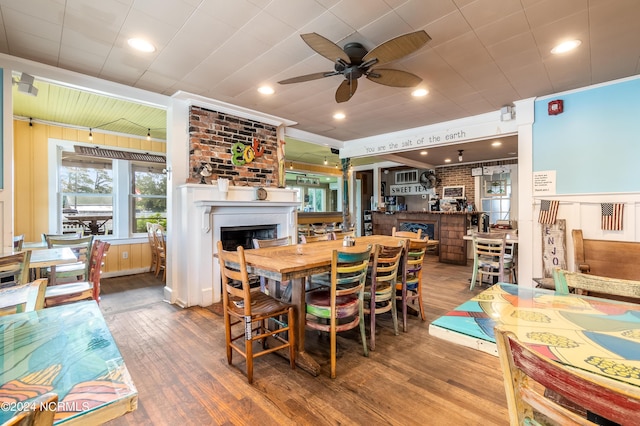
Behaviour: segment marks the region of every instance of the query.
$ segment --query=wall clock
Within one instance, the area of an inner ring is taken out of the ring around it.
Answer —
[[[265,188],[259,187],[256,191],[256,198],[259,200],[266,200],[267,198],[267,192]]]

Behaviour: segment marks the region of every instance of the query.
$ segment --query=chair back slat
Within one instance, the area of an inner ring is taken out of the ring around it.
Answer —
[[[291,237],[287,236],[288,237],[284,237],[272,239],[257,239],[255,238],[252,240],[253,248],[276,247],[277,246],[286,246],[291,244]]]
[[[31,256],[31,251],[25,251],[17,253],[0,257],[0,287],[27,284],[29,277],[29,264]]]
[[[511,424],[535,424],[536,413],[543,414],[543,419],[552,420],[554,424],[571,425],[588,425],[595,424],[569,410],[560,404],[553,398],[544,397],[543,390],[551,391],[587,410],[618,424],[625,425],[637,424],[640,407],[640,397],[635,386],[630,385],[568,367],[543,356],[527,347],[512,333],[499,326],[494,330],[504,381]]]
[[[557,268],[553,270],[553,275],[557,293],[568,294],[571,288],[573,289],[590,292],[595,292],[601,294],[636,298],[640,298],[640,281],[619,279],[567,271]]]

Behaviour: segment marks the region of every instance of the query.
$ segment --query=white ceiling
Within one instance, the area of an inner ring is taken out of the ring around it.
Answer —
[[[171,96],[178,89],[296,121],[296,128],[342,141],[396,131],[493,111],[516,100],[563,91],[640,73],[640,0],[170,0],[0,0],[0,52]],[[337,104],[333,96],[342,78],[337,76],[301,83],[278,86],[277,81],[309,73],[333,70],[333,63],[311,50],[299,36],[313,31],[341,45],[356,40],[369,49],[393,37],[423,28],[433,39],[418,52],[387,65],[419,75],[430,94],[423,98],[412,98],[409,88],[391,88],[361,78],[357,93],[347,103]],[[132,51],[125,41],[132,36],[145,37],[157,46],[156,53],[144,54]],[[577,38],[583,43],[576,51],[563,55],[550,55],[551,48],[560,41]],[[263,84],[272,84],[277,92],[269,97],[259,94],[256,89]],[[348,117],[339,123],[331,118],[334,112],[343,111]]]

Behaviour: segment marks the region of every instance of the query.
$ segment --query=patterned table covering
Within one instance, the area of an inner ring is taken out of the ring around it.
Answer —
[[[433,327],[448,330],[453,342],[456,334],[495,344],[494,326],[499,323],[514,333],[530,348],[558,362],[635,385],[640,387],[640,305],[592,297],[575,295],[561,295],[549,290],[520,287],[516,285],[499,283],[493,286],[431,323],[432,334],[443,337],[441,333],[433,333]]]
[[[48,392],[58,393],[59,401],[54,421],[60,423],[76,420],[94,424],[99,424],[133,410],[137,407],[137,391],[130,377],[120,353],[112,337],[99,308],[95,301],[73,303],[31,312],[9,315],[0,318],[0,423],[7,421],[18,410],[35,397]]]

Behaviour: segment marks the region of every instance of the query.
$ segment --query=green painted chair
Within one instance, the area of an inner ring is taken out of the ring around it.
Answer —
[[[311,291],[307,295],[306,309],[307,315],[306,326],[311,329],[330,333],[330,378],[336,378],[337,333],[359,327],[363,346],[364,355],[368,357],[368,351],[364,318],[364,289],[372,246],[370,245],[363,251],[342,251],[334,250],[332,254],[331,273],[331,287],[324,287]]]
[[[497,282],[505,282],[505,278],[513,275],[513,256],[505,254],[506,243],[505,236],[498,237],[488,234],[475,234],[473,238],[474,263],[472,276],[469,290],[473,290],[477,280],[482,281],[482,276],[487,276],[492,280],[497,276]]]
[[[50,280],[49,285],[55,285],[61,282],[78,281],[89,281],[89,276],[90,264],[89,259],[91,254],[91,250],[94,239],[93,235],[76,238],[60,238],[47,236],[46,240],[49,248],[59,248],[68,247],[73,251],[79,262],[49,267],[48,271]]]
[[[387,312],[391,312],[394,331],[394,335],[398,335],[398,325],[396,301],[396,284],[398,276],[398,272],[405,246],[405,240],[400,240],[396,246],[389,246],[377,244],[373,251],[373,259],[367,279],[364,291],[364,313],[370,317],[370,350],[375,350],[376,317]]]

